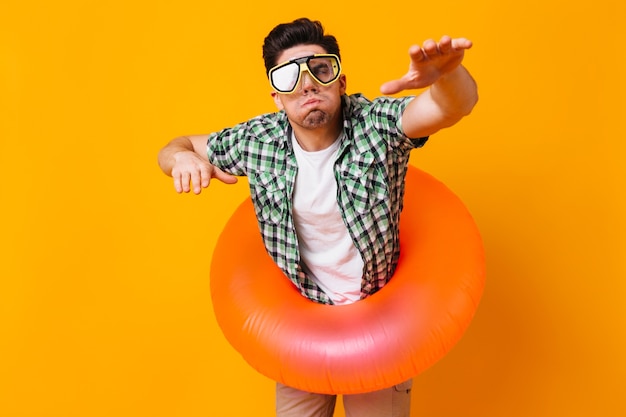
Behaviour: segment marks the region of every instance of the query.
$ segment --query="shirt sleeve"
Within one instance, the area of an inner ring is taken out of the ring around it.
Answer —
[[[423,147],[429,137],[413,138],[409,138],[404,132],[402,126],[402,115],[410,102],[415,96],[406,96],[397,98],[391,97],[382,97],[375,100],[375,109],[374,114],[376,119],[376,123],[382,134],[386,134],[397,140],[390,143],[393,148],[399,147],[412,149]]]
[[[415,148],[419,148],[423,147],[428,140],[430,138],[427,136],[425,137],[423,137],[414,139],[410,139],[413,144],[414,149]]]
[[[239,124],[210,134],[207,140],[207,157],[212,164],[225,171],[233,175],[242,176],[245,172],[241,157],[240,147],[239,145],[246,136],[245,124]]]

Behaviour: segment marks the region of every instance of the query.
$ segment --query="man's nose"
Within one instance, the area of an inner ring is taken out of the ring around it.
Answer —
[[[301,75],[301,84],[300,86],[302,91],[304,92],[312,90],[317,90],[318,86],[317,82],[314,79],[308,71],[303,71]]]

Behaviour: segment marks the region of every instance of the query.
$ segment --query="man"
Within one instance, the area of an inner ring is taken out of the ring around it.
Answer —
[[[159,164],[165,173],[172,176],[176,191],[200,193],[213,178],[228,184],[237,182],[236,176],[247,175],[259,226],[268,253],[304,296],[316,302],[330,304],[352,303],[375,293],[391,279],[397,264],[399,252],[399,219],[410,150],[423,145],[430,135],[457,122],[471,111],[477,100],[476,83],[461,64],[465,51],[473,45],[469,40],[444,37],[438,42],[430,40],[409,49],[410,65],[408,73],[400,79],[385,83],[381,88],[383,95],[429,87],[416,97],[382,97],[371,101],[359,94],[346,95],[346,76],[342,73],[339,48],[334,36],[326,34],[320,23],[305,18],[275,27],[264,40],[263,55],[278,112],[259,116],[248,121],[212,134],[180,137],[171,141],[159,152]],[[400,385],[376,392],[343,396],[346,417],[409,416],[411,380]],[[277,383],[276,405],[278,417],[333,416],[336,396],[304,392]]]

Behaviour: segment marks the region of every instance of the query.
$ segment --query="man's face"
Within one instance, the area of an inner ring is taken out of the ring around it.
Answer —
[[[341,115],[341,96],[346,92],[346,79],[342,73],[338,80],[330,85],[324,86],[315,81],[307,71],[303,71],[300,76],[300,80],[294,92],[290,94],[282,94],[274,91],[272,95],[279,110],[285,110],[290,122],[307,129],[325,128],[337,122]],[[277,64],[293,59],[318,54],[328,53],[319,45],[299,45],[294,47],[287,49],[278,57]]]

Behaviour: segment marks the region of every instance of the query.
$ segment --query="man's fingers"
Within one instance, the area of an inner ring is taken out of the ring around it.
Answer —
[[[439,42],[429,39],[423,42],[422,46],[413,45],[408,52],[414,62],[418,62],[426,58],[434,58],[438,55],[443,54],[447,54],[456,50],[470,49],[472,45],[472,42],[465,38],[457,38],[453,39],[447,35],[443,35]]]
[[[181,176],[173,173],[172,175],[175,189],[177,193],[182,193],[183,189],[182,185]]]
[[[172,172],[174,187],[177,193],[186,193],[190,192],[193,186],[194,193],[199,194],[201,190],[200,185],[202,180],[200,179],[201,177],[199,173],[191,173],[184,171],[180,172],[176,171],[177,172]],[[208,184],[204,187],[208,186]]]
[[[214,167],[214,169],[213,176],[224,183],[229,184],[233,184],[237,182],[238,181],[237,177],[227,173],[216,167]]]
[[[187,172],[179,172],[181,173],[171,174],[174,179],[174,187],[178,193],[188,193],[190,189],[189,182],[191,178]]]
[[[445,54],[451,52],[453,48],[452,47],[452,41],[450,37],[448,36],[443,36],[440,41],[439,44],[439,51],[443,54]]]
[[[412,61],[417,62],[421,61],[422,60],[426,58],[425,51],[418,45],[414,45],[409,48],[409,55]]]
[[[172,174],[175,190],[179,193],[192,191],[196,194],[200,194],[203,188],[207,188],[210,184],[211,178],[215,178],[227,184],[234,184],[239,180],[234,176],[223,171],[218,168],[207,163],[197,166],[197,165],[190,170],[173,170]]]
[[[380,90],[382,94],[388,95],[397,93],[403,90],[403,85],[401,80],[394,80],[384,83],[380,88]]]
[[[423,44],[422,49],[427,57],[431,58],[439,54],[438,44],[433,40],[431,39],[427,39]]]
[[[469,49],[472,47],[473,43],[469,40],[465,38],[456,38],[451,40],[451,44],[453,49],[456,50]]]
[[[200,194],[203,188],[207,188],[210,184],[211,178],[211,169],[207,166],[203,164],[203,165],[199,167],[197,171],[192,172],[191,177],[191,182],[193,186],[193,190],[195,194]],[[214,171],[218,169],[214,167]]]
[[[202,189],[202,174],[201,170],[196,170],[198,171],[193,171],[190,176],[190,184],[187,182],[188,187],[190,186],[194,188],[193,189],[194,194],[200,194]]]
[[[200,185],[203,189],[208,187],[210,183],[211,177],[210,168],[209,170],[206,166],[202,166],[200,169]]]

